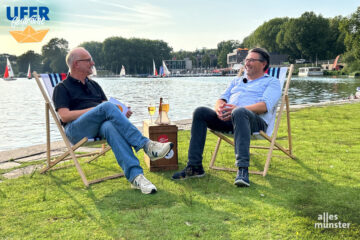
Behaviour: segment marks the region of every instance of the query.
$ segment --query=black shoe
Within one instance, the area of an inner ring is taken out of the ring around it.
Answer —
[[[239,187],[248,187],[250,186],[249,177],[248,168],[246,167],[239,167],[236,178],[234,184]]]
[[[202,165],[198,166],[194,166],[188,165],[185,169],[179,172],[175,173],[172,177],[173,180],[180,180],[190,178],[201,177],[205,176],[205,172]]]

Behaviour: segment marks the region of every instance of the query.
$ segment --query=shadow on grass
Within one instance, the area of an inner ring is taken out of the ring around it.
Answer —
[[[165,190],[165,187],[159,187],[168,184],[164,178],[158,180],[158,193],[150,195],[144,195],[138,190],[131,189],[126,186],[121,186],[123,183],[130,184],[124,179],[120,181],[112,180],[99,184],[92,185],[86,189],[83,187],[75,187],[74,184],[68,184],[63,179],[53,175],[50,175],[52,182],[58,187],[58,191],[62,192],[72,203],[67,205],[77,205],[73,212],[73,217],[81,219],[86,217],[109,236],[116,239],[123,237],[127,239],[137,239],[141,238],[146,239],[171,239],[174,231],[183,231],[183,236],[194,238],[211,236],[217,228],[219,223],[223,226],[220,233],[216,233],[225,238],[229,238],[228,222],[235,217],[225,211],[220,211],[215,209],[210,205],[205,204],[197,199],[193,192],[183,188],[171,189],[176,192]],[[88,200],[80,199],[81,195],[76,195],[72,193],[79,190],[86,191]],[[114,182],[121,183],[117,188],[108,190],[107,186],[113,188]],[[105,187],[106,195],[102,192]]]

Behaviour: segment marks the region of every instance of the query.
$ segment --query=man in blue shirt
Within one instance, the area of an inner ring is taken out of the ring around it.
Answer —
[[[191,136],[188,154],[188,162],[185,169],[174,174],[172,178],[176,180],[197,177],[201,177],[205,175],[202,164],[202,156],[206,138],[207,128],[217,131],[234,133],[235,153],[236,163],[238,170],[234,184],[241,187],[246,187],[250,186],[248,171],[250,155],[249,151],[251,134],[262,130],[266,132],[267,127],[271,118],[271,114],[281,96],[281,89],[279,81],[265,73],[269,66],[270,61],[270,57],[267,51],[261,48],[254,48],[249,51],[245,61],[246,76],[235,78],[216,102],[214,110],[206,107],[199,107],[194,111],[191,132]]]

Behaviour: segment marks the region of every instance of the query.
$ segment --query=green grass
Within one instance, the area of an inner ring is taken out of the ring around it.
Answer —
[[[246,239],[357,239],[360,234],[360,124],[359,118],[360,104],[305,109],[291,113],[294,151],[297,159],[292,160],[279,153],[273,159],[267,176],[250,175],[251,188],[238,188],[233,185],[235,173],[209,170],[204,178],[184,181],[170,181],[173,172],[158,172],[150,173],[142,160],[141,164],[145,170],[145,175],[158,187],[158,193],[154,195],[144,195],[130,188],[130,184],[123,178],[107,181],[85,189],[74,167],[51,172],[44,175],[38,173],[11,180],[4,180],[0,185],[0,239]],[[112,174],[120,170],[111,152],[98,161],[84,166],[86,172],[92,178]],[[323,212],[338,215],[338,221],[351,224],[349,229],[315,229],[314,225]],[[182,169],[186,163],[190,131],[180,131],[179,136],[179,168]],[[232,167],[234,163],[234,155],[232,147],[223,144],[216,164]],[[204,165],[206,170],[216,142],[216,137],[209,133],[204,155]],[[252,151],[251,167],[254,170],[261,170],[264,160],[264,150],[262,155]],[[286,143],[285,117],[279,134],[280,142]],[[139,160],[144,158],[141,150],[138,154]]]

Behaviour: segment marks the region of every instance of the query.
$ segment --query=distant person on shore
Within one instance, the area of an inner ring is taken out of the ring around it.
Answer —
[[[188,154],[188,163],[184,170],[176,173],[171,178],[175,180],[197,177],[203,177],[205,174],[202,164],[202,156],[206,138],[207,128],[217,131],[224,132],[233,132],[234,134],[236,165],[238,169],[234,184],[240,187],[250,187],[248,171],[250,156],[249,150],[251,133],[262,130],[266,132],[267,126],[271,118],[271,111],[276,105],[281,96],[281,89],[279,81],[265,73],[269,66],[270,61],[270,57],[267,51],[261,48],[254,48],[249,51],[245,61],[246,76],[239,76],[234,79],[216,102],[214,110],[207,107],[199,107],[194,111],[191,132],[191,136]]]
[[[142,135],[139,131],[128,119],[132,113],[131,111],[127,112],[125,116],[116,105],[107,101],[107,98],[98,83],[88,78],[92,72],[92,68],[95,64],[89,52],[83,48],[75,48],[69,52],[66,58],[66,62],[70,70],[70,72],[66,79],[57,85],[54,90],[53,97],[54,104],[64,126],[66,134],[70,141],[74,144],[85,137],[92,138],[99,136],[106,139],[109,144],[112,148],[118,163],[123,170],[126,177],[133,188],[140,189],[143,194],[155,193],[157,189],[151,182],[144,177],[143,172],[138,160],[135,156],[132,147],[136,151],[143,149],[152,161],[163,158],[173,147],[173,143],[161,143],[152,141]]]

